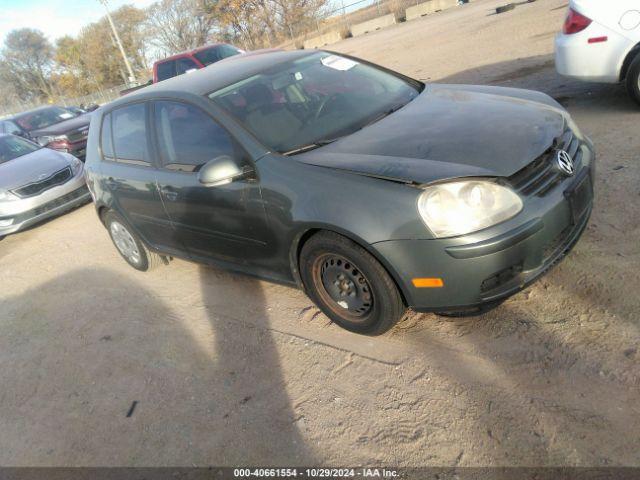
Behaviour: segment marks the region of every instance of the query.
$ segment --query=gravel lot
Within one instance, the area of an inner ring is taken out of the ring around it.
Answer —
[[[553,39],[567,9],[564,0],[540,0],[499,16],[490,14],[502,1],[482,0],[331,46],[429,81],[504,85],[543,90],[561,101],[596,145],[599,155],[596,205],[589,228],[571,255],[547,276],[494,311],[475,319],[449,319],[411,312],[393,331],[378,339],[356,336],[331,325],[299,290],[181,261],[145,274],[133,270],[119,257],[90,205],[0,241],[2,284],[0,321],[0,465],[85,465],[328,465],[461,466],[494,465],[640,465],[640,378],[638,346],[640,319],[640,194],[638,110],[621,87],[582,84],[558,77],[553,70]],[[134,400],[138,402],[132,416],[126,416]]]

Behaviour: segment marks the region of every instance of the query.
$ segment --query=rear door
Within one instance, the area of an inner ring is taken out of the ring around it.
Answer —
[[[265,257],[268,234],[266,216],[257,179],[252,176],[226,184],[214,187],[202,185],[198,180],[198,171],[207,162],[223,155],[231,156],[241,167],[251,165],[248,156],[226,130],[207,113],[195,105],[178,101],[154,101],[152,117],[155,129],[159,168],[157,176],[158,186],[168,214],[173,224],[176,237],[195,258],[216,259],[237,263],[255,264]]]
[[[178,250],[167,213],[164,209],[156,184],[156,170],[151,160],[147,114],[148,102],[139,102],[115,109],[104,116],[101,134],[101,147],[103,155],[101,170],[105,190],[109,191],[115,208],[134,228],[148,244],[168,252]]]

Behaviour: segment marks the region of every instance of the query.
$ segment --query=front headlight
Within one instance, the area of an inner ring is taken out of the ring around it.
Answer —
[[[74,157],[70,160],[70,165],[74,176],[78,174],[82,168],[82,163],[78,158]]]
[[[0,189],[0,201],[13,201],[18,199],[18,197],[13,194],[12,193],[5,190]]]
[[[457,236],[477,231],[510,219],[522,210],[523,204],[519,196],[510,189],[488,180],[465,180],[444,183],[426,187],[418,200],[418,210],[424,222],[437,238]]]
[[[36,142],[40,145],[44,147],[53,142],[66,141],[67,139],[66,135],[61,135],[57,136],[44,136],[36,137]]]

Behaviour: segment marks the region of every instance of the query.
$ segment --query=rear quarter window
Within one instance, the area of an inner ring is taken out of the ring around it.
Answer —
[[[101,147],[102,155],[105,160],[113,160],[114,158],[112,137],[111,118],[111,112],[103,117],[102,127],[101,134]]]

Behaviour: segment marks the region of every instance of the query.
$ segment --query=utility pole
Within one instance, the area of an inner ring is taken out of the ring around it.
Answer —
[[[97,0],[104,5],[106,11],[106,15],[111,28],[118,47],[122,56],[128,72],[129,76],[129,82],[134,83],[136,82],[136,79],[130,64],[125,53],[123,46],[117,31],[114,24],[108,8],[108,0]]]

